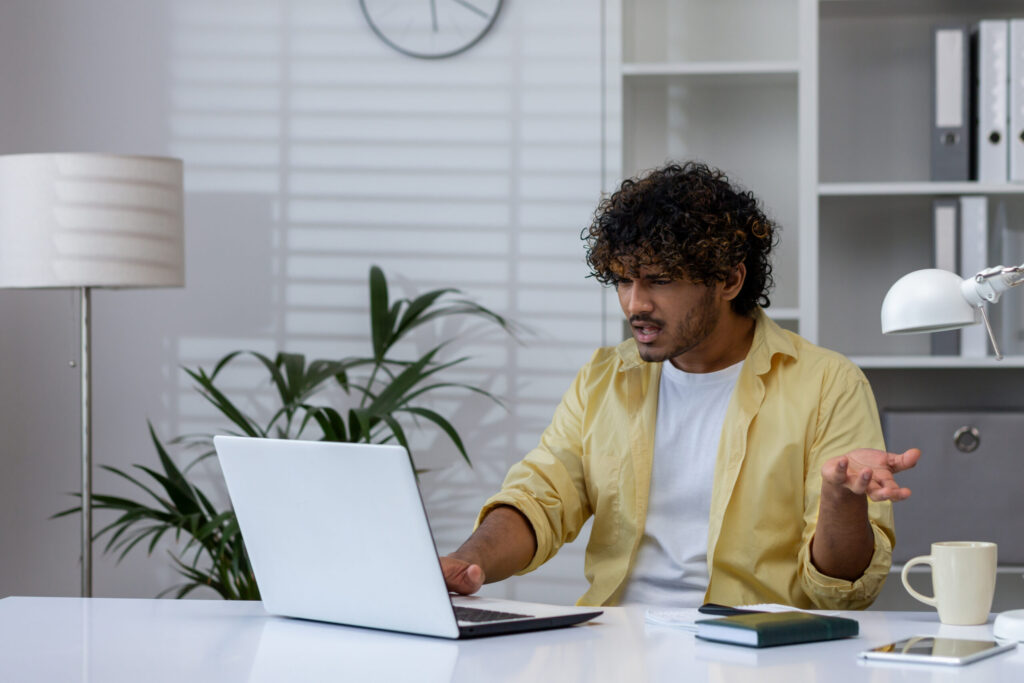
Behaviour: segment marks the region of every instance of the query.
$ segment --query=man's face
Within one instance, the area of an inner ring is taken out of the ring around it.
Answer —
[[[622,277],[616,287],[621,306],[636,339],[640,355],[647,362],[658,362],[675,358],[696,348],[709,337],[719,321],[723,303],[719,294],[720,286],[697,284],[684,279],[671,279],[655,266],[644,266],[636,277]]]

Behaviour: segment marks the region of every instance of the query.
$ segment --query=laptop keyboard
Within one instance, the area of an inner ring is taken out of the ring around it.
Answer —
[[[460,606],[454,606],[456,620],[476,623],[507,620],[525,618],[529,618],[533,615],[520,614]]]

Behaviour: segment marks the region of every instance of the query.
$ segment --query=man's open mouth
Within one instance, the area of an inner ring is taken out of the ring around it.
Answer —
[[[638,342],[648,344],[653,342],[661,331],[661,327],[645,322],[639,322],[632,325],[635,337]]]

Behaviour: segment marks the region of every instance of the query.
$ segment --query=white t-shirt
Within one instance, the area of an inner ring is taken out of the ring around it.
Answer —
[[[710,505],[717,451],[727,408],[743,362],[713,373],[686,373],[664,360],[660,381],[654,452],[648,510],[643,537],[621,602],[683,607],[695,607],[701,605],[710,579],[706,557]]]

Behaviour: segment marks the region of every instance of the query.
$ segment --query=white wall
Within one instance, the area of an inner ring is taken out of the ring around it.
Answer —
[[[468,533],[478,505],[498,486],[507,467],[533,445],[574,373],[615,324],[599,286],[586,278],[579,232],[587,223],[602,187],[601,5],[587,0],[507,2],[492,33],[468,53],[443,61],[415,60],[396,53],[373,36],[354,0],[3,0],[0,17],[0,152],[95,151],[179,155],[186,163],[187,286],[181,290],[97,291],[94,295],[94,444],[97,463],[125,468],[157,462],[145,428],[149,419],[163,438],[223,426],[192,390],[179,366],[208,365],[230,349],[289,350],[326,358],[368,352],[365,278],[371,262],[383,266],[401,295],[452,285],[535,331],[520,344],[473,324],[456,350],[474,357],[451,378],[474,382],[506,398],[508,412],[464,395],[443,395],[436,405],[455,418],[475,464],[468,469],[445,439],[430,431],[417,437],[417,464],[433,470],[421,480],[441,551],[450,550]],[[79,530],[75,519],[49,520],[51,514],[76,503],[67,493],[78,489],[78,377],[68,364],[77,350],[77,305],[73,292],[0,290],[0,595],[77,595]],[[119,565],[97,548],[95,595],[151,597],[177,580],[165,556],[135,552]],[[583,590],[581,542],[538,573],[492,589],[518,597],[572,603]],[[257,404],[265,393],[253,374],[238,373],[233,388]],[[96,492],[133,494],[105,472],[96,472]],[[216,485],[217,471],[208,467],[199,480]]]

